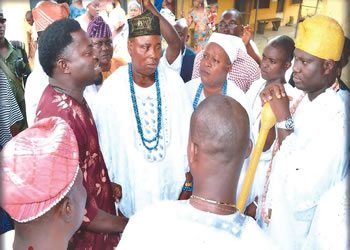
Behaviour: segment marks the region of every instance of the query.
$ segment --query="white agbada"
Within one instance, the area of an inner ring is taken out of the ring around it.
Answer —
[[[25,94],[26,114],[28,127],[32,126],[36,117],[36,111],[38,104],[45,89],[49,83],[49,77],[44,71],[39,61],[38,51],[37,49],[35,56],[35,68],[30,74],[27,80],[25,88]]]
[[[117,250],[136,249],[158,249],[177,250],[181,249],[210,250],[221,248],[222,249],[255,249],[268,250],[277,249],[258,226],[252,218],[243,215],[237,212],[230,215],[219,215],[199,210],[190,205],[188,201],[163,201],[152,206],[138,213],[130,219],[123,233],[121,240],[118,245]]]
[[[185,173],[189,170],[187,159],[187,147],[190,119],[192,109],[181,78],[176,72],[171,69],[166,59],[162,57],[158,66],[160,88],[162,103],[162,124],[158,148],[150,152],[143,146],[137,127],[130,91],[129,77],[127,65],[120,67],[105,80],[99,92],[96,102],[95,118],[98,131],[101,149],[105,160],[111,181],[121,185],[124,193],[119,205],[120,210],[125,216],[129,217],[142,208],[161,200],[177,200],[185,180]],[[157,100],[155,83],[146,89],[134,84],[139,113],[144,134],[147,139],[155,136],[157,131]]]
[[[251,117],[252,131],[253,136],[255,143],[258,138],[260,127],[262,104],[260,96],[261,91],[265,88],[266,84],[266,80],[260,78],[260,79],[252,83],[249,89],[246,93],[252,113]],[[266,151],[261,154],[258,166],[255,175],[251,193],[253,197],[261,195],[263,191],[265,183],[267,170],[269,166],[270,161],[272,157],[272,153],[275,142],[271,147]],[[297,89],[293,87],[289,84],[284,84],[285,90],[288,96],[292,97],[290,104],[291,107],[298,99],[303,93],[302,91]]]
[[[339,95],[333,89],[327,89],[311,102],[306,94],[293,116],[295,127],[294,132],[285,138],[274,159],[266,201],[266,208],[272,208],[270,224],[265,228],[269,235],[284,249],[301,249],[309,230],[316,208],[320,201],[320,197],[338,181],[342,179],[345,175],[348,164],[348,137],[346,130],[345,106]]]
[[[350,192],[348,184],[349,184],[349,174],[343,180],[339,182],[327,192],[321,199],[314,216],[308,236],[303,246],[303,250],[312,250],[310,249],[325,250],[333,249],[340,250],[346,250],[350,249],[350,240],[348,231],[350,208]]]
[[[238,102],[243,106],[247,112],[249,118],[250,124],[251,122],[251,108],[248,100],[244,92],[233,82],[229,80],[227,80],[227,96],[229,96],[236,100]],[[193,105],[198,88],[201,82],[201,78],[196,78],[186,83],[185,86],[192,105]],[[244,162],[238,184],[236,197],[239,197],[239,195],[241,188],[243,184],[245,174],[249,164],[249,158],[244,161]],[[202,91],[200,97],[199,96],[198,106],[205,98],[204,91]],[[249,195],[249,196],[247,200],[246,205],[249,205],[253,200],[253,196]]]

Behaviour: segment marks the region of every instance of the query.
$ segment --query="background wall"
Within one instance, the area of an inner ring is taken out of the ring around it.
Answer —
[[[2,9],[5,17],[7,19],[6,24],[6,31],[5,35],[7,39],[12,40],[19,40],[24,41],[25,36],[24,27],[24,19],[26,11],[30,10],[30,5],[28,0],[1,0],[0,5],[0,9]]]

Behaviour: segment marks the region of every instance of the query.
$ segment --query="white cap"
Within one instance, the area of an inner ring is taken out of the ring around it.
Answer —
[[[241,38],[231,35],[230,35],[215,32],[213,33],[212,33],[209,39],[207,44],[211,43],[215,43],[222,47],[228,56],[230,60],[231,64],[232,63],[237,59],[238,50],[241,49],[245,52],[245,46]]]
[[[87,9],[88,5],[93,1],[91,0],[82,0],[83,7],[86,9]]]

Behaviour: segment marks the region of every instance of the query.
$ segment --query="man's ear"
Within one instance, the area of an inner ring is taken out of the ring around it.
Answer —
[[[198,145],[197,145],[190,139],[189,138],[188,151],[188,155],[189,163],[191,166],[193,162],[197,159],[198,151]]]
[[[246,152],[245,159],[247,159],[251,154],[253,147],[253,143],[251,139],[249,139],[249,144]]]
[[[130,39],[128,39],[128,52],[131,56],[132,53],[131,52],[133,49],[133,41]]]
[[[74,209],[71,198],[68,196],[67,196],[60,202],[59,207],[59,213],[62,217],[64,221],[68,223],[72,221],[74,219],[73,216],[73,209]]]
[[[291,62],[287,61],[284,66],[284,70],[288,70],[291,66],[292,65]]]
[[[333,60],[324,60],[323,66],[324,70],[324,75],[328,75],[332,73],[333,70],[336,66],[336,62]]]
[[[190,36],[188,33],[185,40],[186,43],[188,43]]]
[[[62,58],[61,58],[57,61],[56,65],[57,64],[59,70],[64,73],[68,73],[66,74],[70,73],[70,69],[68,63],[66,62],[68,61]]]
[[[226,67],[226,70],[227,74],[231,71],[232,67],[232,63],[229,62]]]

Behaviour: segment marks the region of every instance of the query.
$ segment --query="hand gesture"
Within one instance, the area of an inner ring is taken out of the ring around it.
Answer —
[[[243,27],[243,29],[242,41],[243,41],[245,45],[247,45],[251,39],[253,34],[252,29],[249,24]]]

